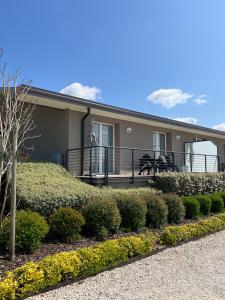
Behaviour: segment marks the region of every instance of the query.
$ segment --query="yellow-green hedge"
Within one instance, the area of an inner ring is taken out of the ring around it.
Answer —
[[[143,256],[151,253],[155,243],[159,238],[158,235],[148,232],[149,233],[140,234],[136,236],[118,238],[118,239],[106,241],[94,246],[81,249],[77,251],[59,253],[49,256],[38,262],[30,262],[8,273],[6,278],[0,282],[0,300],[4,300],[22,298],[40,291],[46,288],[52,287],[61,282],[69,279],[73,279],[79,276],[86,275],[93,275],[109,267],[119,265],[120,263],[128,261],[129,258],[137,256]]]
[[[187,241],[187,240],[199,237],[225,229],[225,213],[223,213],[212,217],[210,217],[206,219],[193,224],[189,224],[178,226],[169,226],[165,228],[161,236],[161,241],[162,243],[170,246],[174,246],[183,241]]]

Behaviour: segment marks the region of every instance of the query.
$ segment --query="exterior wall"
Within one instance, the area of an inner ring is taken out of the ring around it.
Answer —
[[[30,160],[47,161],[56,161],[56,153],[65,153],[66,149],[68,149],[68,111],[40,106],[36,106],[34,113],[34,122],[35,128],[32,132],[31,136],[40,136],[29,141],[30,145],[28,146],[33,146],[34,150],[30,152]]]
[[[31,143],[34,147],[35,151],[31,153],[31,160],[51,161],[55,159],[54,156],[57,153],[65,153],[67,149],[80,148],[81,146],[81,121],[86,112],[81,112],[69,110],[58,109],[41,106],[37,106],[34,115],[34,120],[36,127],[32,135],[42,135],[39,137],[34,139]],[[193,133],[165,129],[158,127],[131,122],[94,115],[90,115],[86,120],[85,125],[85,143],[87,146],[87,139],[90,126],[90,122],[92,118],[96,121],[104,123],[114,124],[115,133],[114,142],[115,146],[120,147],[147,149],[153,149],[153,131],[156,131],[166,133],[167,145],[167,151],[184,152],[184,143],[193,141],[194,135]],[[130,172],[131,156],[131,152],[124,150],[123,153],[115,153],[116,171],[119,173],[122,168]],[[222,163],[225,159],[225,150],[224,146],[225,142],[225,138],[223,139],[212,138],[211,140],[218,146],[218,155],[222,157]],[[140,158],[144,155],[144,151],[136,154],[135,161],[137,165]],[[198,135],[198,138],[209,140],[209,137]],[[132,128],[132,133],[127,133],[127,129],[128,127]],[[179,135],[180,136],[179,140],[175,137]],[[79,158],[77,158],[77,162],[80,162]]]

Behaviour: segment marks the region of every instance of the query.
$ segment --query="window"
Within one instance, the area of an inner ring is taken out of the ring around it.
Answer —
[[[161,154],[159,153],[164,153],[165,155],[166,149],[166,134],[164,133],[157,132],[153,132],[153,150],[156,151],[157,151],[156,156],[157,157]]]

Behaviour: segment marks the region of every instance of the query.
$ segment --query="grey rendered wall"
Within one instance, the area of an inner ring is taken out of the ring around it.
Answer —
[[[34,151],[30,151],[31,160],[46,161],[54,161],[56,153],[64,153],[68,147],[68,110],[62,110],[40,106],[36,106],[33,119],[34,119],[35,128],[30,135],[34,135],[41,136],[31,140],[28,145],[34,147]]]

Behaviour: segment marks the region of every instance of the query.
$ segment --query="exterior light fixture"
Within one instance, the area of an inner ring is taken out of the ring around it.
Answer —
[[[132,133],[132,128],[128,127],[126,131],[127,131],[128,134]]]
[[[181,138],[181,136],[180,135],[176,135],[176,140],[180,140]]]

